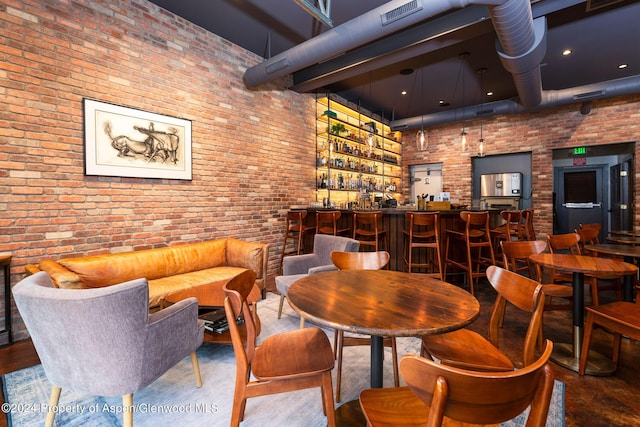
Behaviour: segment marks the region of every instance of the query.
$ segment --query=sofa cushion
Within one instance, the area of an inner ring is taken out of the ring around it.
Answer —
[[[149,281],[149,305],[153,306],[157,305],[167,296],[174,293],[178,290],[182,292],[186,289],[204,285],[216,284],[211,290],[210,301],[210,305],[215,306],[223,306],[225,295],[222,288],[228,280],[247,270],[241,267],[235,267],[221,266],[212,268],[155,279]]]
[[[120,253],[91,256],[77,258],[61,259],[56,262],[78,276],[83,286],[88,288],[108,286],[139,278],[146,278],[150,281],[161,278],[224,265],[226,264],[226,258],[225,251],[226,239],[217,240],[185,245]],[[55,272],[48,271],[60,286],[59,277]],[[65,276],[64,279],[68,282],[73,281]]]

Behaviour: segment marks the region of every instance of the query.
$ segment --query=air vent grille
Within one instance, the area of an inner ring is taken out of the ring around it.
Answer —
[[[587,3],[586,7],[586,11],[589,12],[612,5],[618,3],[622,2],[624,0],[588,0]]]
[[[413,0],[409,2],[396,8],[381,15],[382,25],[384,26],[403,18],[413,13],[422,9],[421,0]]]
[[[603,90],[598,90],[596,91],[588,92],[580,94],[573,95],[573,99],[578,100],[592,99],[600,97],[604,95],[605,94]]]

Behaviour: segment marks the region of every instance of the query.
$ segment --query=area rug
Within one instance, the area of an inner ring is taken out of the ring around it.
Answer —
[[[205,343],[197,350],[204,384],[202,388],[196,388],[190,360],[186,358],[144,390],[134,394],[134,425],[150,427],[176,425],[201,426],[229,426],[233,397],[235,374],[235,357],[231,346]],[[320,389],[306,390],[248,399],[243,427],[286,426],[295,427],[326,426],[326,418],[322,413]],[[18,427],[42,426],[44,421],[51,386],[40,365],[3,375],[3,389],[6,403],[1,409],[9,414],[9,426]],[[121,397],[96,397],[62,389],[55,426],[120,426],[122,422]],[[367,346],[345,348],[342,384],[342,403],[357,399],[361,390],[368,388],[370,356]],[[299,316],[286,304],[281,320],[276,318],[279,296],[269,293],[267,299],[259,303],[258,310],[262,323],[261,338],[299,327]],[[547,427],[564,427],[564,383],[556,381]],[[399,356],[408,353],[419,353],[419,340],[415,338],[399,338],[397,342]],[[387,386],[393,384],[390,349],[386,349],[384,382]],[[505,427],[525,426],[526,411],[522,415],[504,424]],[[332,343],[333,331],[325,329]]]

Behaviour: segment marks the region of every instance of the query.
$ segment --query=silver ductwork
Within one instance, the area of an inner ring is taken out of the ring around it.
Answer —
[[[245,84],[249,87],[254,87],[326,60],[422,21],[455,8],[463,8],[472,4],[487,5],[497,36],[497,50],[506,69],[512,73],[521,104],[527,108],[540,104],[542,87],[539,65],[546,52],[546,18],[537,18],[535,24],[532,15],[531,6],[528,0],[396,0],[374,9],[369,12],[351,20],[247,70],[244,76]]]
[[[282,77],[307,67],[327,60],[331,58],[437,15],[455,8],[462,8],[474,2],[465,0],[394,0],[321,34],[246,70],[244,77],[245,84],[249,87],[255,87],[259,85]],[[519,2],[528,4],[527,0],[515,0]]]
[[[460,121],[462,117],[471,118],[483,118],[509,114],[525,113],[574,103],[587,102],[595,100],[638,93],[640,92],[640,76],[633,76],[599,83],[560,90],[540,91],[542,101],[534,107],[526,107],[514,101],[506,100],[486,103],[481,106],[471,106],[464,109],[454,110],[399,120],[391,122],[392,131],[400,131],[449,123]]]

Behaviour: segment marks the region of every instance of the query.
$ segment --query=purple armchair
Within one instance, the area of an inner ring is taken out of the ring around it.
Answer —
[[[203,341],[204,323],[198,319],[197,299],[189,298],[152,314],[148,314],[148,285],[146,279],[139,279],[115,285],[92,289],[63,289],[55,288],[48,274],[41,272],[24,279],[13,288],[13,295],[20,314],[30,334],[48,379],[53,384],[45,426],[53,425],[55,412],[50,409],[57,405],[61,390],[67,388],[98,396],[123,396],[124,426],[131,426],[133,422],[133,393],[145,388],[190,353],[198,388],[202,385],[196,351]]]

